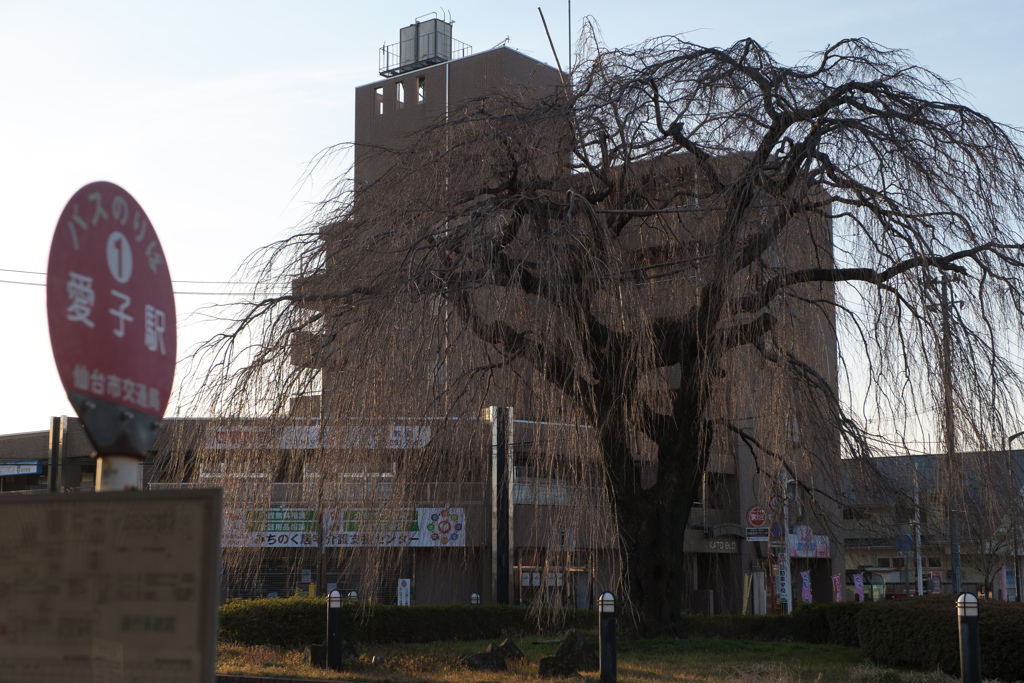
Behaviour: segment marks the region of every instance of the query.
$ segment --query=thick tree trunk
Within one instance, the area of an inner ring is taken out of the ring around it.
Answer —
[[[682,636],[681,614],[688,576],[684,552],[685,533],[691,508],[697,502],[706,456],[701,450],[709,440],[692,431],[677,432],[659,446],[657,481],[649,488],[642,488],[639,469],[634,468],[634,475],[612,480],[618,529],[618,543],[623,565],[622,582],[626,592],[623,610],[624,623],[636,634],[647,636],[663,634]],[[629,452],[624,455],[631,460]]]

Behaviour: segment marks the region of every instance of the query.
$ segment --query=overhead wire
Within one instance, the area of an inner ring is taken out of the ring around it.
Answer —
[[[171,280],[172,284],[208,284],[223,285],[260,286],[262,283],[251,282],[209,281],[182,280]],[[250,296],[255,292],[218,292],[184,291],[174,290],[175,295],[229,296]],[[0,279],[0,284],[46,287],[45,283]],[[0,272],[6,272],[22,274],[46,276],[46,272],[0,268]],[[268,291],[262,293],[268,295],[281,294],[281,292]]]

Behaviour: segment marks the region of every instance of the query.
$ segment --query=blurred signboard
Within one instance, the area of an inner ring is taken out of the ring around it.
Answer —
[[[14,476],[23,475],[40,474],[42,470],[40,461],[25,461],[19,462],[0,464],[0,476]]]
[[[75,494],[41,497],[0,497],[0,546],[7,550],[0,554],[0,679],[6,683],[36,683],[40,681],[115,681],[119,683],[213,683],[215,666],[221,494],[219,489]]]

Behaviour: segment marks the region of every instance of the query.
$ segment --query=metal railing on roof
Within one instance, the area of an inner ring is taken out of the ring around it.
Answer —
[[[380,51],[379,74],[387,78],[448,61],[459,59],[472,55],[472,46],[448,36],[446,41],[431,41],[430,37],[435,34],[428,34],[381,47]]]

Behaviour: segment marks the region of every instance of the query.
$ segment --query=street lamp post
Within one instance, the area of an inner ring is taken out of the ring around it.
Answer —
[[[617,677],[617,651],[615,601],[613,594],[605,591],[600,597],[598,603],[600,616],[599,623],[600,656],[599,660],[600,670],[600,683],[616,683]]]
[[[982,683],[980,651],[978,598],[972,593],[963,593],[958,596],[957,605],[960,640],[961,670],[961,683]]]
[[[326,668],[336,671],[341,670],[342,650],[342,593],[336,589],[329,592],[327,604]]]

